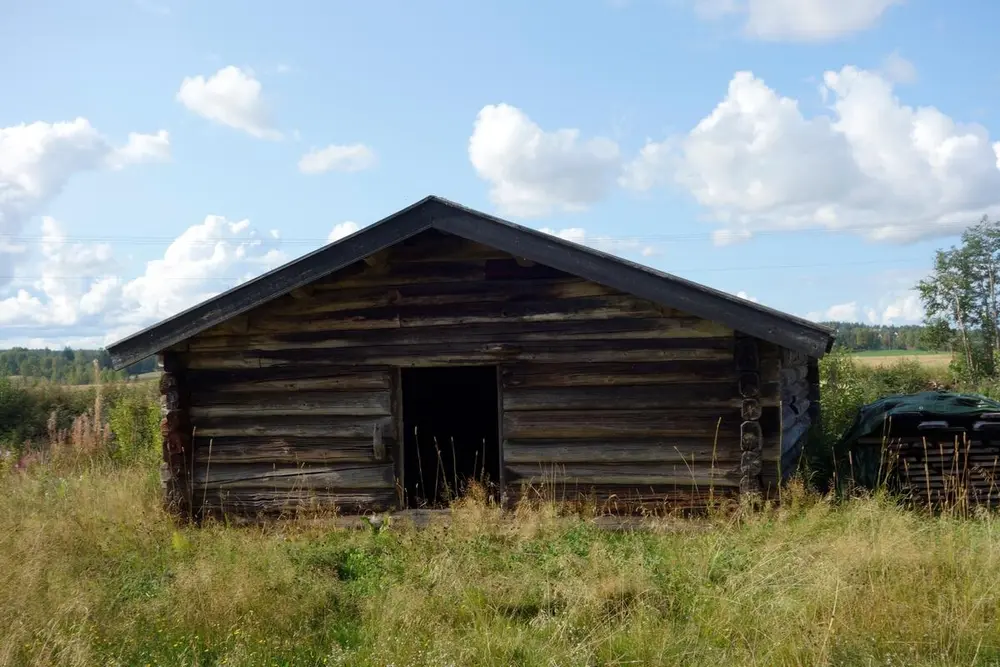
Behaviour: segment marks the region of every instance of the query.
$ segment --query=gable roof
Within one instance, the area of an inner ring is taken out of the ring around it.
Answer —
[[[130,365],[215,325],[301,287],[431,228],[494,248],[707,320],[715,321],[752,336],[818,358],[831,349],[835,337],[832,329],[609,254],[473,210],[435,196],[430,196],[341,240],[323,247],[108,346],[115,369]]]

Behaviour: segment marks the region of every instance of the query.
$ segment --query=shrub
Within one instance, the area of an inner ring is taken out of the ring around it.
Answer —
[[[157,457],[160,445],[160,435],[159,428],[160,412],[158,404],[149,390],[144,388],[122,391],[112,400],[108,412],[108,420],[113,436],[111,456],[116,461],[124,463]]]

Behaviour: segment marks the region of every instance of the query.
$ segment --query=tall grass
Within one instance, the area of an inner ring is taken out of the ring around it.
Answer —
[[[343,529],[334,517],[294,518],[282,522],[240,527],[212,520],[197,528],[178,523],[163,512],[156,465],[156,405],[151,389],[104,386],[66,427],[54,423],[47,458],[0,475],[0,665],[579,665],[595,664],[774,665],[1000,665],[1000,589],[994,581],[1000,562],[1000,526],[994,513],[980,512],[965,517],[909,511],[881,495],[833,500],[794,481],[777,508],[649,520],[642,530],[608,531],[586,516],[567,515],[545,501],[504,514],[475,495],[454,503],[449,520],[418,531],[399,519],[361,530]],[[879,377],[841,364],[836,354],[824,369],[824,438],[833,438],[872,394],[923,389],[924,378],[906,366]]]
[[[880,498],[855,499],[838,506],[798,489],[777,509],[739,517],[653,522],[646,531],[614,533],[543,506],[508,518],[475,499],[455,505],[451,522],[419,531],[397,523],[378,530],[339,530],[331,520],[291,521],[247,529],[211,522],[200,528],[177,527],[161,510],[157,480],[148,466],[104,463],[70,473],[50,466],[7,477],[0,499],[0,549],[6,564],[0,571],[0,665],[357,665],[748,664],[771,665],[878,664],[922,665],[995,664],[1000,658],[1000,589],[994,584],[1000,553],[996,520],[991,516],[962,521],[907,512]]]

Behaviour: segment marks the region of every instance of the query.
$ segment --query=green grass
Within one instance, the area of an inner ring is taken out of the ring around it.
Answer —
[[[6,557],[0,576],[0,665],[575,665],[579,664],[794,665],[985,665],[1000,662],[1000,590],[994,579],[1000,564],[1000,526],[992,516],[965,520],[909,513],[879,499],[857,499],[838,506],[799,491],[781,510],[663,523],[658,531],[614,533],[595,528],[586,518],[560,517],[545,507],[507,518],[477,501],[455,507],[452,525],[420,530],[395,525],[377,532],[338,529],[328,521],[290,521],[265,527],[241,528],[215,524],[200,528],[175,527],[159,508],[159,488],[152,468],[97,465],[60,472],[50,466],[8,478],[0,495],[0,550]]]
[[[156,404],[150,386],[95,388],[87,417],[55,435],[58,444],[26,470],[0,470],[0,665],[714,665],[1000,665],[1000,523],[995,513],[955,516],[908,511],[879,496],[836,501],[793,483],[779,508],[708,513],[705,517],[654,520],[645,531],[611,532],[597,528],[590,516],[561,514],[551,505],[505,513],[474,499],[455,505],[450,524],[417,530],[397,522],[380,529],[344,530],[331,517],[297,518],[250,528],[213,522],[199,528],[176,524],[161,508],[155,421],[146,408]],[[925,366],[905,357],[886,367],[872,367],[837,352],[822,363],[824,432],[811,456],[813,474],[822,472],[831,445],[862,404],[888,393],[919,391],[933,375]],[[78,396],[49,392],[28,394],[7,388],[8,411],[15,421],[38,412],[31,401],[70,410]]]

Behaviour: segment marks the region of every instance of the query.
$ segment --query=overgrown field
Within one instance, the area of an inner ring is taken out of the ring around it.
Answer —
[[[474,498],[456,504],[450,524],[418,530],[399,524],[359,530],[337,528],[332,517],[302,518],[250,528],[214,523],[199,528],[177,525],[161,511],[156,458],[155,397],[148,387],[95,388],[83,419],[30,426],[47,432],[46,446],[9,456],[0,483],[0,665],[878,665],[1000,665],[1000,522],[992,513],[973,516],[932,515],[903,509],[886,497],[841,497],[808,489],[828,472],[827,448],[860,404],[887,392],[923,390],[931,378],[920,364],[905,361],[886,369],[860,367],[847,355],[833,355],[823,368],[825,421],[798,480],[786,491],[781,507],[710,512],[699,518],[663,517],[639,531],[612,532],[598,528],[588,514],[567,515],[550,506],[518,509],[508,516]],[[36,420],[33,399],[0,382],[8,416],[22,410]]]

